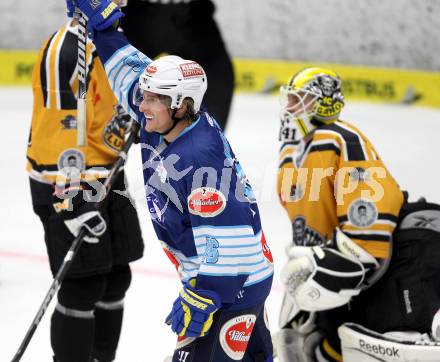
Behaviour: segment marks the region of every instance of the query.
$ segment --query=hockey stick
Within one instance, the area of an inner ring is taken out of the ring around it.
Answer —
[[[18,362],[23,355],[41,320],[45,313],[51,301],[54,297],[80,248],[83,242],[83,239],[87,232],[85,228],[81,228],[78,235],[74,240],[65,257],[44,299],[15,355],[11,362]],[[139,130],[139,125],[137,122],[133,121],[130,134],[127,140],[104,183],[105,191],[103,199],[96,206],[100,208],[103,200],[108,194],[118,174],[119,170],[126,160],[128,151],[136,138]]]
[[[80,147],[84,146],[86,142],[86,129],[87,125],[86,121],[86,105],[87,83],[87,18],[77,7],[75,10],[75,16],[78,22],[78,54],[77,58],[78,78],[78,87],[77,110],[77,145]]]

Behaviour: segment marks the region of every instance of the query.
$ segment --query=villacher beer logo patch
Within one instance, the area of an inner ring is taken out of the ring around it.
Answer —
[[[225,353],[233,360],[241,361],[244,356],[256,320],[256,316],[252,314],[238,316],[228,321],[222,326],[219,337],[220,343]]]
[[[207,187],[201,187],[203,188],[198,188],[192,191],[188,198],[188,209],[190,213],[204,217],[214,217],[218,215],[225,209],[226,205],[226,199],[223,193],[213,188]]]

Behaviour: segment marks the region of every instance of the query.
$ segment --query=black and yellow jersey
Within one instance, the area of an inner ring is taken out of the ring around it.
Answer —
[[[403,194],[370,142],[358,129],[343,120],[316,128],[299,142],[284,143],[281,149],[278,182],[278,191],[281,202],[287,212],[293,226],[293,242],[298,245],[322,245],[332,238],[335,227],[339,227],[343,232],[377,259],[387,259],[390,254],[390,241],[403,200]]]
[[[69,23],[49,37],[40,51],[32,75],[32,83],[34,99],[32,121],[27,152],[27,170],[32,179],[46,184],[61,183],[69,176],[69,171],[74,167],[80,170],[82,179],[105,178],[109,170],[124,142],[124,135],[129,123],[129,117],[118,103],[109,85],[105,71],[92,42],[87,42],[88,65],[87,86],[87,133],[86,146],[77,147],[77,100],[78,84],[77,53],[78,49],[77,28]]]

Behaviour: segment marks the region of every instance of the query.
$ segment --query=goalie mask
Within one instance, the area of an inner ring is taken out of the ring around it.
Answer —
[[[294,75],[286,85],[281,86],[280,91],[280,102],[282,106],[282,120],[292,122],[292,125],[298,127],[302,135],[305,136],[316,127],[323,124],[328,124],[337,120],[344,105],[344,98],[341,89],[341,80],[337,74],[333,71],[321,68],[307,68]]]
[[[196,62],[172,55],[168,55],[160,58],[150,63],[145,69],[143,73],[140,77],[138,86],[134,94],[134,103],[140,105],[143,99],[143,90],[170,97],[170,109],[176,109],[180,108],[184,99],[188,98],[192,99],[194,106],[194,111],[198,112],[201,106],[202,100],[207,88],[207,77],[202,67]]]

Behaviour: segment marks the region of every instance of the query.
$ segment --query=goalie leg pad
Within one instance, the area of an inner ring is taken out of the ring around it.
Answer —
[[[345,323],[337,330],[341,341],[344,362],[375,362],[379,361],[390,362],[404,362],[408,361],[429,362],[438,362],[440,354],[440,342],[433,341],[426,335],[422,335],[416,332],[416,335],[408,333],[404,334],[400,333],[400,336],[390,334],[386,335],[375,332],[357,324],[351,323]]]
[[[295,304],[293,299],[289,294],[285,293],[284,294],[284,295],[280,310],[278,324],[280,329],[282,329],[288,327],[295,317],[300,311],[299,307]]]
[[[290,321],[288,328],[283,328],[273,335],[273,341],[275,353],[280,362],[315,362],[314,354],[316,348],[324,336],[315,323],[316,317],[316,313],[301,312],[300,310],[296,315],[294,319]]]
[[[316,330],[308,334],[304,334],[294,329],[286,328],[278,331],[273,338],[274,349],[279,362],[314,362],[315,360],[314,355],[316,347],[322,339],[322,335],[320,331]]]

